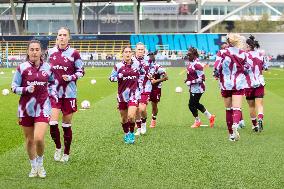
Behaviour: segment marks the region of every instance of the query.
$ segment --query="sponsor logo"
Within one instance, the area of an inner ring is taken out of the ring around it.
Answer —
[[[58,70],[62,70],[67,71],[68,67],[63,66],[59,65],[55,65],[57,66],[53,66],[53,69]]]
[[[138,77],[134,76],[127,76],[122,78],[124,79],[122,80],[134,80]]]
[[[30,86],[37,86],[35,85],[41,86],[43,86],[47,83],[45,82],[35,81],[29,82],[31,81],[27,81],[27,85]]]
[[[123,22],[120,20],[120,16],[118,16],[107,14],[106,16],[102,16],[101,18],[101,22],[104,24],[119,24]]]

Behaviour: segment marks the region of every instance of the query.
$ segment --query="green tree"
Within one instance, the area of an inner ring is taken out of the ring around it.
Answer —
[[[234,27],[233,31],[238,33],[247,32],[251,33],[252,32],[277,32],[277,26],[279,23],[275,21],[270,21],[269,19],[269,15],[267,14],[263,14],[261,18],[258,20],[250,20],[243,18],[241,20],[237,21],[234,22]]]
[[[227,27],[227,24],[225,23],[221,23],[216,25],[213,27],[212,27],[210,31],[212,32],[210,33],[227,33],[228,31],[226,27]]]
[[[284,32],[284,13],[283,11],[281,18],[280,17],[280,21],[277,22],[277,27],[276,25],[277,31],[278,32]]]

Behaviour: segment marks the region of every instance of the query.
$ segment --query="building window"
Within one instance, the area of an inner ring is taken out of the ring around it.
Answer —
[[[225,8],[226,7],[222,6],[220,8],[220,15],[225,15],[225,11],[226,13],[225,9]]]
[[[219,7],[213,7],[213,15],[219,15]]]
[[[255,10],[256,15],[262,15],[263,13],[263,8],[259,6],[257,6],[256,5]]]
[[[204,15],[212,15],[212,11],[211,8],[213,7],[205,6],[204,7]]]
[[[238,8],[237,6],[228,6],[227,9],[227,14],[228,14]]]

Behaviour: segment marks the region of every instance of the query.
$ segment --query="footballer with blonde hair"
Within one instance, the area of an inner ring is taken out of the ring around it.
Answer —
[[[227,39],[228,47],[225,48],[219,51],[216,56],[216,60],[214,66],[214,70],[213,74],[215,78],[218,78],[222,97],[223,97],[226,110],[226,119],[229,135],[229,141],[235,141],[239,140],[240,136],[238,132],[239,123],[241,119],[242,97],[244,94],[244,90],[247,86],[246,78],[245,73],[250,67],[247,62],[246,52],[238,47],[241,42],[241,38],[239,34],[235,33],[231,33],[227,35]]]

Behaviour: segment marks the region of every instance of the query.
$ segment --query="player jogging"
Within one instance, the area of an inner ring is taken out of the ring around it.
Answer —
[[[152,106],[152,118],[150,128],[155,128],[156,126],[156,122],[158,111],[158,103],[160,102],[161,96],[162,82],[163,82],[169,79],[168,78],[165,68],[164,68],[160,65],[156,63],[155,54],[156,53],[150,52],[148,53],[150,65],[151,64],[153,64],[154,70],[154,72],[151,81],[152,85],[152,89],[150,95],[150,99]]]
[[[118,107],[121,117],[121,123],[124,133],[123,139],[126,144],[133,144],[135,141],[134,129],[135,125],[136,114],[138,107],[138,100],[140,97],[139,84],[138,82],[140,74],[143,72],[143,67],[140,63],[132,61],[132,50],[130,46],[125,46],[122,51],[123,58],[122,62],[116,64],[113,69],[109,79],[112,82],[118,82],[118,94],[117,92]]]
[[[249,49],[247,53],[247,58],[248,62],[251,66],[251,68],[246,76],[248,84],[248,88],[245,89],[245,93],[247,101],[247,102],[249,106],[250,115],[252,123],[252,130],[256,132],[261,132],[263,129],[263,120],[264,116],[263,112],[263,105],[264,89],[265,83],[263,73],[262,75],[263,70],[267,70],[267,65],[265,57],[259,52],[257,50],[260,46],[258,42],[259,41],[256,41],[254,36],[251,35],[246,41],[247,44]],[[256,117],[256,112],[258,113],[257,118]]]
[[[48,127],[49,118],[51,113],[51,106],[50,97],[56,100],[57,96],[55,87],[53,74],[50,65],[42,61],[41,56],[42,50],[40,42],[36,40],[32,40],[28,43],[27,56],[26,61],[18,66],[13,79],[12,86],[12,91],[17,94],[21,95],[18,108],[19,125],[21,125],[24,133],[26,144],[26,148],[31,164],[31,172],[29,173],[29,177],[37,177],[46,178],[46,172],[43,166],[43,158],[45,146],[44,141],[45,134]]]
[[[191,47],[188,51],[187,55],[189,62],[189,63],[187,67],[187,77],[185,81],[186,85],[189,87],[190,97],[188,105],[189,109],[191,112],[195,119],[195,120],[191,128],[196,128],[200,127],[201,123],[201,121],[198,115],[198,110],[202,112],[209,120],[211,129],[214,125],[215,121],[215,115],[213,115],[199,102],[202,96],[205,91],[205,77],[203,69],[203,67],[198,60],[199,55],[197,49],[193,47]]]
[[[244,90],[247,86],[245,72],[249,69],[249,65],[247,63],[246,53],[244,50],[237,48],[237,47],[240,42],[240,35],[238,34],[232,33],[227,35],[227,42],[229,46],[227,48],[220,50],[217,54],[216,60],[214,65],[214,69],[213,76],[219,80],[219,84],[221,89],[221,94],[224,100],[226,111],[226,119],[229,135],[229,140],[234,141],[239,140],[240,136],[238,130],[239,124],[241,117],[242,97],[244,94]]]
[[[69,46],[70,34],[70,30],[65,27],[61,27],[58,31],[56,43],[58,45],[48,50],[48,60],[50,64],[55,76],[56,88],[59,98],[58,102],[52,101],[52,113],[50,121],[50,134],[56,146],[54,157],[54,161],[68,162],[69,158],[70,148],[72,140],[72,121],[73,113],[77,111],[77,87],[76,83],[78,79],[82,78],[84,74],[83,63],[80,56],[79,52],[75,49]],[[61,149],[60,132],[58,127],[58,123],[59,117],[60,112],[62,112],[62,123],[64,142],[64,150],[63,157],[61,154]]]

